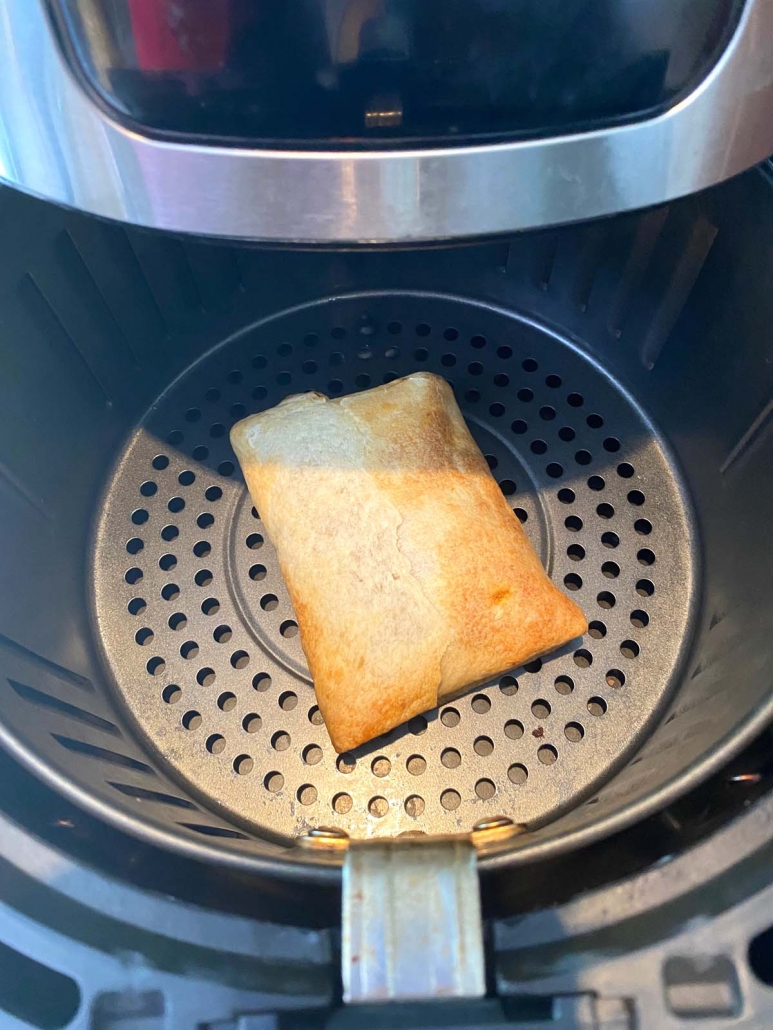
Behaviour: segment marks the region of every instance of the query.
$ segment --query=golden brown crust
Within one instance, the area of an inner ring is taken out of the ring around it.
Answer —
[[[436,705],[442,699],[547,652],[586,632],[588,624],[579,608],[549,581],[519,522],[504,499],[469,431],[445,380],[421,372],[376,389],[331,401],[316,393],[295,397],[235,425],[230,436],[250,491],[276,549],[297,616],[301,640],[331,739],[338,751],[350,749]]]

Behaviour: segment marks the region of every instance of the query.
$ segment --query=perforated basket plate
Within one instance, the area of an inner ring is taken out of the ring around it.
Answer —
[[[644,415],[617,384],[569,343],[514,316],[463,301],[403,294],[348,298],[298,309],[252,328],[210,353],[159,399],[119,458],[106,496],[94,543],[95,612],[103,649],[114,683],[148,747],[159,752],[193,796],[234,821],[278,841],[314,826],[338,826],[355,836],[464,831],[486,816],[501,814],[532,825],[554,817],[595,790],[644,738],[676,678],[695,590],[688,504],[669,455]],[[249,499],[228,442],[229,427],[244,415],[274,405],[286,395],[314,389],[333,395],[367,388],[420,368],[447,376],[488,463],[556,583],[573,593],[591,621],[590,633],[579,647],[516,671],[348,755],[336,756],[322,721],[274,550]]]

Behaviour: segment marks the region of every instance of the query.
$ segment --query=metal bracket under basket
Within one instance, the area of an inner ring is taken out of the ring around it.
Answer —
[[[342,972],[344,1000],[351,1003],[482,997],[486,989],[481,910],[476,856],[479,849],[520,831],[510,820],[496,819],[481,825],[469,836],[430,839],[419,837],[351,842],[347,848],[343,871],[342,932]]]

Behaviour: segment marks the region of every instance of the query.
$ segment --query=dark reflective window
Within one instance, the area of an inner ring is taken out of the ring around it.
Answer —
[[[106,102],[130,119],[161,132],[288,144],[299,142],[360,146],[370,143],[503,138],[576,129],[638,117],[668,104],[706,75],[736,22],[737,0],[52,0],[70,55]]]

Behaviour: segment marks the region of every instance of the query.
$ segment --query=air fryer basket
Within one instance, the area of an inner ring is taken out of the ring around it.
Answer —
[[[771,189],[767,176],[755,172],[707,194],[635,216],[459,248],[346,254],[269,252],[125,230],[6,192],[0,196],[9,239],[16,227],[21,246],[1,257],[4,435],[0,457],[3,525],[0,730],[7,749],[76,800],[135,833],[216,860],[308,878],[334,878],[338,872],[292,842],[311,827],[336,826],[355,837],[468,830],[487,817],[505,815],[533,831],[483,860],[484,868],[576,847],[654,810],[728,759],[770,717],[769,397],[773,371],[768,340]],[[502,488],[556,581],[578,598],[592,625],[582,645],[514,672],[348,755],[335,756],[321,719],[274,554],[231,455],[227,433],[233,422],[294,392],[315,389],[334,394],[366,388],[421,368],[446,375]]]

